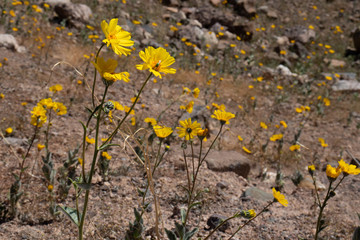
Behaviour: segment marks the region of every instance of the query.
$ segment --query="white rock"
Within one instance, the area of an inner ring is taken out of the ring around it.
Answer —
[[[296,74],[292,73],[289,68],[285,66],[280,64],[280,66],[279,64],[276,68],[276,72],[281,75],[284,76],[296,76]]]
[[[336,91],[359,91],[360,89],[360,82],[352,80],[353,81],[343,80],[339,80],[339,81],[335,83],[332,87],[333,90]]]
[[[8,49],[14,50],[20,53],[22,53],[26,52],[26,51],[25,47],[19,45],[16,40],[14,36],[10,34],[0,34],[0,47],[4,47]]]

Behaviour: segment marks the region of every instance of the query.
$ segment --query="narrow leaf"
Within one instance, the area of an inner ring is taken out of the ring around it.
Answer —
[[[78,217],[77,210],[66,206],[57,206],[58,208],[59,209],[69,217],[70,219],[74,223],[78,226],[79,226],[79,221]],[[80,214],[79,215],[81,218]]]

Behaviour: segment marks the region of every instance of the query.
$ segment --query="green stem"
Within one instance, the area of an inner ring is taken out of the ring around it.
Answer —
[[[262,211],[253,218],[249,220],[242,225],[238,227],[238,229],[227,239],[229,240],[233,237],[244,227],[254,220],[259,216],[266,210],[275,202],[273,201],[271,202],[261,210]]]
[[[92,178],[95,168],[97,156],[99,151],[98,144],[99,129],[100,125],[101,118],[102,106],[105,100],[106,95],[108,90],[108,86],[106,85],[103,96],[100,106],[101,106],[98,111],[96,125],[95,142],[93,158],[91,167],[90,172],[88,178],[88,180],[86,180],[85,175],[83,181],[86,183],[91,184]],[[89,197],[90,189],[86,190],[84,203],[83,212],[81,218],[81,220],[79,226],[79,240],[83,240],[83,227],[84,225],[87,208]]]
[[[318,239],[318,235],[320,231],[320,227],[321,227],[320,225],[323,212],[323,211],[325,208],[327,202],[330,198],[330,194],[331,188],[333,182],[334,181],[330,180],[328,190],[325,198],[323,204],[319,206],[320,208],[319,215],[317,221],[315,237],[314,239],[316,240]]]
[[[92,102],[94,108],[95,106],[95,87],[97,74],[97,70],[95,67],[94,74],[94,78],[92,90]],[[103,43],[102,44],[97,52],[95,59],[95,63],[97,63],[97,59],[101,50],[101,49],[107,44]]]
[[[35,126],[34,134],[30,142],[30,144],[24,157],[23,158],[22,162],[20,166],[19,182],[21,182],[21,180],[24,170],[25,161],[29,154],[31,148],[37,135],[38,129],[39,129],[38,126]]]
[[[188,175],[189,187],[189,198],[186,215],[184,223],[185,226],[190,212],[190,205],[193,203],[191,202],[195,199],[192,199],[196,184],[197,177],[201,166],[213,145],[219,136],[222,130],[223,126],[223,124],[222,123],[218,133],[210,146],[204,157],[201,160],[201,154],[202,144],[202,140],[201,142],[201,146],[199,159],[199,163],[197,167],[197,169],[193,177],[192,186],[191,183],[190,178]],[[185,162],[185,163],[187,167],[186,160]],[[185,157],[185,152],[184,155]],[[194,163],[194,158],[193,161]],[[191,184],[191,189],[190,187]]]
[[[134,108],[145,86],[149,80],[152,75],[152,73],[151,72],[145,81],[136,97],[136,98],[133,104],[130,109],[125,115],[121,121],[116,128],[107,139],[100,147],[101,148],[106,145],[108,141],[113,138],[123,123]]]

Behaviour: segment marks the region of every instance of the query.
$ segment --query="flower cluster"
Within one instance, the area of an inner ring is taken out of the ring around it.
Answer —
[[[56,112],[57,115],[63,115],[67,113],[67,108],[62,104],[64,103],[52,101],[51,97],[46,99],[43,99],[35,106],[31,112],[32,116],[31,117],[31,124],[35,126],[40,127],[47,121],[47,109],[51,109]]]

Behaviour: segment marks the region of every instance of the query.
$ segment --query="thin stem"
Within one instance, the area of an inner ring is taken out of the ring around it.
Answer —
[[[240,230],[251,222],[259,216],[266,210],[275,202],[273,201],[271,202],[261,210],[262,211],[253,218],[249,220],[239,227],[228,239],[229,240],[237,234]]]
[[[39,129],[37,125],[35,127],[34,134],[30,142],[30,144],[24,157],[23,158],[22,162],[21,163],[20,167],[19,182],[21,182],[21,180],[23,173],[25,161],[29,154],[31,148],[33,144],[37,134],[38,130]]]
[[[96,80],[97,74],[97,70],[95,67],[94,74],[94,78],[92,90],[92,102],[94,108],[95,106],[95,92]],[[102,43],[102,44],[97,52],[95,59],[95,63],[97,63],[97,59],[101,50],[106,44]]]
[[[92,178],[95,168],[97,156],[99,151],[98,144],[98,139],[99,131],[101,116],[102,108],[100,107],[98,111],[96,126],[95,141],[94,151],[92,163],[90,171],[88,178],[88,180],[86,180],[85,175],[83,181],[86,183],[91,184]],[[83,212],[79,226],[79,240],[83,240],[83,227],[84,225],[87,208],[89,197],[90,189],[86,190],[84,203]],[[105,100],[106,95],[108,90],[108,86],[106,85],[103,96],[100,106],[102,106]]]
[[[116,128],[107,139],[100,147],[101,148],[106,145],[108,141],[113,138],[123,123],[134,108],[139,98],[139,97],[143,90],[145,86],[149,80],[152,75],[152,73],[151,72],[145,81],[136,97],[136,98],[133,104],[130,109],[125,115],[121,121]]]
[[[203,239],[206,240],[216,232],[219,228],[232,219],[236,218],[236,216],[237,218],[239,213],[236,213],[236,214],[228,218],[223,221],[215,228]]]
[[[220,130],[219,131],[215,138],[208,149],[208,150],[202,159],[201,162],[202,163],[205,159],[209,153],[212,147],[219,136],[222,130],[224,124],[221,124]]]
[[[316,195],[316,197],[315,197],[318,202],[317,203],[320,208],[321,205],[320,198],[318,193],[316,183],[316,179],[312,176],[314,175],[311,175],[315,189]]]
[[[320,225],[323,212],[323,211],[325,208],[327,202],[330,198],[330,197],[329,193],[330,195],[331,187],[333,182],[334,181],[330,180],[328,190],[326,196],[322,205],[320,205],[320,210],[319,215],[317,221],[315,237],[315,240],[319,239],[318,238],[318,235],[320,231],[320,227],[321,227]]]
[[[194,155],[193,142],[192,141],[190,142],[192,157],[192,166],[193,170],[192,168],[193,172],[193,183],[195,181],[194,176],[195,178],[195,168]]]
[[[223,126],[223,124],[222,123],[218,133],[213,141],[205,155],[202,159],[201,158],[201,155],[199,156],[199,160],[201,159],[201,162],[200,160],[196,171],[194,174],[192,184],[190,189],[190,185],[189,187],[189,199],[188,203],[187,212],[185,218],[184,225],[186,225],[190,211],[190,205],[193,203],[191,202],[195,199],[192,199],[196,184],[197,177],[201,166],[213,145],[219,136],[222,130]],[[191,183],[190,178],[188,175],[189,183]],[[201,142],[201,148],[202,150],[202,140]],[[194,160],[193,158],[193,162],[194,164]],[[201,150],[200,151],[201,154]],[[187,164],[186,165],[187,167]]]

